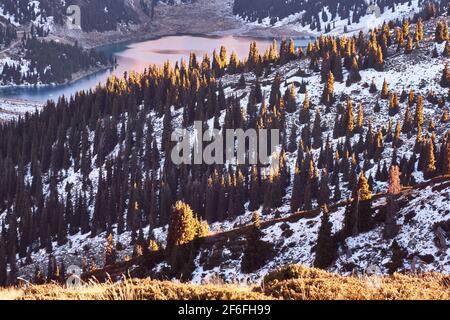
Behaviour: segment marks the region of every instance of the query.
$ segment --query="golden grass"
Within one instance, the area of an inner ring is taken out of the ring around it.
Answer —
[[[316,269],[309,268],[298,265],[292,265],[280,269],[265,276],[263,291],[266,295],[281,299],[306,300],[446,300],[450,299],[450,276],[442,274],[434,273],[411,276],[407,275],[398,274],[388,277],[375,276],[369,277],[365,276],[361,277],[346,277]]]
[[[115,283],[110,282],[102,284],[93,281],[79,288],[71,289],[54,284],[39,286],[33,286],[23,289],[10,289],[0,290],[0,300],[8,299],[31,300],[255,300],[278,299],[301,300],[450,300],[450,276],[436,273],[413,276],[396,274],[390,277],[344,277],[340,275],[298,265],[291,265],[280,269],[271,273],[266,276],[261,286],[211,284],[203,285],[197,285],[147,279],[143,280],[133,279]]]
[[[39,286],[31,286],[26,289],[17,289],[16,298],[20,300],[261,300],[274,299],[261,293],[255,292],[252,287],[247,286],[229,285],[196,285],[165,281],[157,281],[148,279],[142,280],[133,279],[135,280],[125,280],[119,283],[97,283],[92,281],[87,285],[77,288],[67,288],[54,284]],[[3,292],[0,290],[0,300],[3,299]]]

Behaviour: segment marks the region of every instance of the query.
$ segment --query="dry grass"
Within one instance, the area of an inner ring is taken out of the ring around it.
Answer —
[[[0,300],[7,299],[32,300],[210,300],[253,300],[276,299],[307,300],[433,300],[450,300],[450,276],[441,274],[426,274],[415,276],[410,276],[397,274],[390,277],[346,277],[316,269],[312,269],[297,265],[292,265],[280,269],[266,276],[262,286],[230,285],[217,284],[199,285],[185,284],[165,281],[145,280],[125,280],[119,283],[110,283],[100,284],[93,281],[82,287],[75,289],[70,289],[55,285],[34,286],[24,289],[10,289],[0,290]]]
[[[411,276],[398,274],[388,277],[372,276],[374,277],[344,277],[337,274],[330,273],[317,269],[313,269],[298,265],[292,265],[271,273],[265,277],[264,293],[273,297],[281,299],[306,300],[446,300],[450,299],[450,276],[436,273]]]
[[[86,285],[78,288],[65,288],[58,285],[54,285],[32,286],[26,289],[16,289],[15,299],[24,300],[258,300],[273,299],[261,293],[255,292],[252,287],[233,285],[195,285],[164,281],[147,280],[126,280],[119,283],[109,283],[101,284],[93,281]],[[0,291],[0,300],[3,299],[3,291]]]

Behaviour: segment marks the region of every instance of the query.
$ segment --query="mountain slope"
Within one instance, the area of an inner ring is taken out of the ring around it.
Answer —
[[[283,27],[310,34],[332,33],[336,34],[369,29],[377,26],[386,21],[411,17],[420,12],[426,7],[427,2],[420,0],[409,1],[405,0],[373,1],[348,0],[344,1],[325,0],[321,1],[297,0],[288,1],[282,0],[269,0],[261,1],[235,0],[233,10],[234,14],[239,16],[252,25],[278,28]],[[436,1],[433,10],[447,10],[448,0]],[[379,12],[374,11],[373,6],[379,6]]]
[[[344,275],[355,274],[363,274],[372,266],[377,266],[382,274],[388,274],[393,258],[392,243],[396,242],[404,253],[404,257],[399,261],[398,271],[415,272],[425,272],[434,271],[450,273],[449,255],[450,235],[450,211],[448,206],[450,199],[450,176],[411,190],[404,192],[398,201],[402,204],[396,220],[400,228],[398,235],[393,239],[385,240],[383,235],[386,200],[384,196],[374,201],[374,215],[383,222],[376,225],[373,230],[354,237],[349,237],[339,246],[336,260],[330,270]],[[294,264],[314,265],[316,241],[323,213],[317,211],[313,213],[303,212],[279,222],[262,225],[263,240],[274,245],[276,252],[273,258],[266,262],[263,267],[249,274],[241,271],[243,251],[248,235],[248,231],[241,234],[233,233],[211,241],[200,247],[196,261],[196,268],[193,274],[193,281],[197,283],[215,276],[222,277],[228,282],[259,281],[269,272],[283,265]],[[346,207],[342,206],[330,210],[333,233],[339,233],[343,226]],[[438,227],[443,228],[446,244],[440,245],[437,234]]]
[[[95,90],[49,103],[43,111],[20,121],[0,126],[0,154],[3,184],[0,189],[2,233],[10,273],[31,277],[37,265],[41,271],[50,260],[50,271],[58,270],[57,263],[98,266],[104,265],[105,239],[107,234],[113,234],[120,260],[166,245],[167,225],[171,220],[173,204],[178,200],[187,203],[198,216],[208,221],[212,232],[228,230],[250,223],[255,210],[263,221],[328,204],[331,210],[334,203],[365,195],[357,209],[350,205],[347,210],[357,212],[356,218],[342,208],[330,215],[331,231],[327,236],[337,248],[349,253],[345,260],[333,260],[328,267],[344,273],[351,271],[351,264],[362,270],[369,263],[377,263],[386,272],[386,260],[396,251],[396,263],[389,271],[408,267],[404,252],[409,231],[418,221],[429,234],[433,223],[444,223],[448,213],[440,212],[448,202],[447,187],[423,194],[442,203],[424,203],[424,210],[408,218],[407,203],[396,212],[396,223],[403,226],[395,236],[398,246],[380,240],[383,215],[376,200],[371,204],[368,194],[387,191],[388,167],[400,167],[398,178],[404,186],[414,186],[437,175],[448,173],[450,144],[448,115],[450,76],[443,57],[449,57],[447,15],[416,25],[386,25],[370,34],[349,38],[321,37],[303,53],[285,42],[260,55],[253,44],[246,60],[238,63],[235,57],[225,62],[216,54],[212,59],[198,60],[192,56],[189,63],[151,67],[141,74],[132,72],[123,78],[113,78]],[[230,280],[243,260],[267,253],[263,260],[272,268],[291,261],[312,264],[314,256],[310,249],[317,243],[320,216],[285,226],[253,231],[251,244],[260,245],[266,250],[247,250],[247,255],[241,256],[248,240],[237,237],[230,248],[209,253],[207,249],[199,254],[189,244],[172,257],[159,256],[154,273],[178,278],[182,273],[187,279],[193,273],[194,281],[202,281],[203,273],[221,266],[226,278]],[[185,128],[193,134],[193,123],[198,120],[220,129],[247,128],[279,129],[283,138],[277,150],[281,164],[278,170],[270,171],[243,163],[236,165],[177,165],[170,159],[172,128]],[[439,270],[438,253],[429,237],[417,237],[421,242],[418,257],[428,262],[430,270]],[[235,275],[240,279],[260,277],[265,270],[254,261],[250,261],[251,269]],[[408,202],[425,201],[418,192]],[[378,241],[380,246],[363,245],[372,239]],[[346,234],[352,225],[359,227],[351,234]],[[428,214],[434,216],[426,222],[422,217]],[[282,240],[290,235],[294,241]],[[407,41],[403,42],[400,35],[406,35]]]

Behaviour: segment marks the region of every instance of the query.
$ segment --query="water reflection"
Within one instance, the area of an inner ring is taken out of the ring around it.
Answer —
[[[170,36],[141,42],[116,44],[97,49],[108,55],[116,58],[118,65],[114,70],[103,70],[91,75],[85,77],[66,85],[39,87],[12,87],[0,89],[0,97],[38,101],[45,101],[49,99],[56,99],[61,95],[69,96],[73,94],[77,91],[88,90],[95,87],[99,83],[105,83],[108,77],[114,74],[120,78],[124,73],[132,70],[137,71],[142,71],[150,65],[153,64],[161,65],[168,60],[173,64],[183,58],[187,61],[191,52],[196,53],[199,62],[206,52],[211,56],[214,49],[218,50],[222,44],[227,48],[227,55],[230,56],[231,52],[235,51],[240,59],[247,57],[250,43],[253,39],[249,38],[228,36],[229,37],[216,37],[194,36],[180,35],[182,36]],[[258,39],[257,41],[260,52],[264,53],[271,43],[271,40]],[[296,40],[296,46],[304,46],[308,40]]]

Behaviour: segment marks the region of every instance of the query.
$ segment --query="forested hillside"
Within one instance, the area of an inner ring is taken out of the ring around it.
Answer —
[[[50,20],[58,23],[62,23],[63,7],[63,1],[57,0],[42,0],[38,1],[20,0],[3,0],[0,4],[0,15],[8,19],[12,24],[19,25],[32,23],[36,26],[40,26],[47,25]]]
[[[31,36],[25,36],[22,40],[22,50],[19,61],[10,59],[0,60],[0,85],[19,85],[26,84],[30,85],[47,84],[55,83],[60,84],[71,80],[73,74],[94,68],[105,67],[113,64],[107,57],[93,50],[87,51],[77,46],[59,43],[52,41],[39,40],[35,37]]]
[[[0,19],[0,48],[3,48],[9,46],[13,40],[17,39],[17,32],[15,28],[9,23],[6,21],[1,21]]]
[[[52,24],[64,25],[66,17],[66,9],[70,4],[80,5],[82,14],[81,25],[82,29],[87,32],[96,30],[100,32],[111,30],[116,30],[120,23],[134,23],[138,22],[136,14],[129,4],[128,0],[92,0],[86,1],[72,0],[68,1],[56,0],[47,0],[35,1],[21,0],[17,1],[9,0],[4,0],[0,5],[0,16],[4,16],[14,24],[19,25],[26,25],[31,23],[38,27],[45,28],[47,31],[52,28]]]
[[[332,31],[343,22],[349,26],[353,24],[359,25],[366,16],[372,15],[373,10],[368,10],[369,6],[379,6],[381,17],[386,16],[385,20],[391,20],[391,17],[395,17],[399,7],[407,6],[417,13],[429,3],[439,11],[447,10],[448,0],[427,1],[425,0],[378,0],[372,1],[350,0],[337,1],[335,0],[285,0],[235,0],[233,8],[233,13],[251,22],[255,22],[273,25],[283,24],[284,18],[286,24],[299,26],[319,33],[324,32],[328,33]]]
[[[239,274],[256,272],[267,261],[284,252],[275,250],[260,226],[264,220],[322,207],[321,225],[305,221],[297,231],[301,236],[289,247],[308,255],[310,263],[322,268],[340,267],[333,252],[351,237],[366,236],[382,222],[387,249],[397,263],[404,263],[404,244],[395,242],[404,216],[397,199],[402,189],[450,172],[449,102],[450,72],[445,60],[450,54],[447,15],[429,19],[426,15],[412,23],[408,20],[387,22],[371,32],[350,37],[321,36],[305,49],[296,48],[293,41],[276,42],[264,53],[260,53],[255,42],[251,44],[248,57],[242,59],[222,48],[202,58],[192,54],[189,61],[150,67],[140,73],[130,72],[119,78],[114,77],[94,90],[50,101],[44,110],[15,122],[0,124],[0,218],[2,222],[0,245],[0,284],[15,283],[18,274],[30,277],[29,268],[36,272],[32,280],[43,282],[43,264],[49,261],[46,280],[57,280],[66,265],[82,258],[85,269],[114,264],[115,259],[144,256],[154,250],[164,259],[153,272],[168,270],[168,274],[178,279],[190,279],[194,268],[200,267],[201,255],[189,246],[193,241],[208,234],[210,229],[218,233],[245,223],[253,224],[242,257],[229,249],[222,254],[241,259]],[[192,132],[194,121],[202,121],[206,129],[260,129],[278,129],[281,134],[281,142],[274,157],[279,159],[280,167],[269,172],[262,166],[249,164],[175,165],[170,156],[174,145],[170,137],[175,128],[185,128]],[[385,215],[375,213],[374,193],[388,193]],[[344,201],[341,223],[334,224],[327,208]],[[430,210],[434,223],[442,224],[444,241],[447,233],[446,214]],[[100,242],[107,244],[105,252],[99,253]],[[439,200],[445,205],[447,200],[444,195]]]

